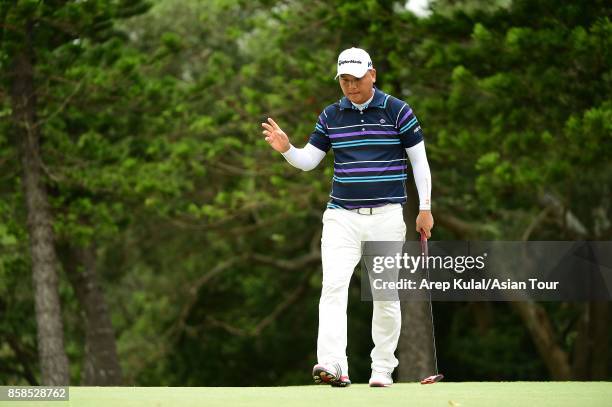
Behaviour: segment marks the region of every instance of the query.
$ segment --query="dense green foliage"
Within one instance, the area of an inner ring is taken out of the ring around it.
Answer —
[[[23,39],[10,28],[31,12],[50,24],[67,24],[70,41],[39,30],[35,75],[42,140],[42,155],[51,202],[57,243],[94,248],[101,280],[110,309],[126,384],[146,385],[278,385],[308,383],[315,352],[320,266],[317,254],[321,218],[331,178],[331,156],[309,174],[292,168],[261,139],[259,122],[274,117],[297,146],[305,143],[320,110],[340,97],[340,89],[333,79],[337,52],[352,45],[370,49],[382,89],[410,102],[423,125],[434,182],[435,239],[612,239],[610,188],[612,184],[612,35],[611,8],[604,2],[515,1],[481,7],[451,8],[439,1],[431,16],[420,19],[404,8],[404,2],[387,0],[327,1],[163,0],[118,14],[120,2],[2,1],[3,32],[0,65],[5,74],[12,47]],[[0,280],[0,383],[25,383],[37,376],[36,335],[20,164],[11,132],[10,78],[3,74],[0,92]],[[450,380],[493,379],[546,379],[549,375],[521,321],[506,304],[456,304],[435,304],[441,363]],[[353,380],[363,381],[368,374],[370,304],[360,302],[358,283],[350,291],[349,351]],[[73,383],[80,383],[84,336],[73,287],[62,275],[60,289]],[[567,304],[546,304],[564,350],[572,352],[577,311]],[[99,12],[81,13],[80,7],[92,7]]]

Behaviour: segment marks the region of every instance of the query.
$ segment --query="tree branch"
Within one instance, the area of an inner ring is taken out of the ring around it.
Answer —
[[[551,207],[555,214],[562,220],[562,224],[566,226],[573,233],[580,237],[585,237],[589,234],[588,230],[575,214],[565,206],[559,198],[552,193],[546,192],[539,197],[540,202],[542,205]]]
[[[244,260],[244,256],[232,258],[220,263],[207,273],[203,275],[195,281],[190,284],[190,288],[186,291],[188,297],[182,308],[177,321],[165,334],[166,337],[172,337],[181,332],[184,328],[188,317],[198,298],[198,294],[201,288],[208,283],[212,279],[240,261]]]
[[[73,91],[62,103],[55,111],[43,119],[41,119],[35,123],[34,123],[33,127],[37,127],[43,124],[64,110],[66,106],[69,102],[78,92],[82,86],[83,82],[84,81],[80,81],[74,89]]]
[[[248,330],[234,326],[211,316],[206,317],[206,322],[213,326],[219,327],[225,330],[232,335],[247,337],[245,336],[255,337],[259,336],[263,330],[273,323],[284,311],[299,300],[306,291],[309,284],[309,280],[315,269],[312,269],[306,273],[300,285],[288,295],[285,298],[282,302],[278,304],[272,312],[261,320],[259,322],[254,328]]]
[[[483,232],[487,231],[478,223],[473,223],[465,221],[455,216],[445,212],[437,212],[435,215],[435,220],[438,225],[454,233],[459,238],[466,240],[480,236]]]
[[[290,271],[298,270],[303,268],[307,265],[312,262],[318,261],[322,258],[319,250],[315,249],[300,257],[291,260],[279,259],[269,256],[263,255],[256,253],[249,255],[250,258],[259,262],[270,265],[283,270]]]
[[[528,241],[530,237],[533,232],[546,218],[552,211],[552,207],[547,206],[535,217],[526,229],[523,234],[521,240]]]
[[[167,220],[173,225],[179,228],[201,230],[208,230],[225,226],[229,222],[255,209],[264,208],[269,205],[265,203],[251,203],[245,205],[239,209],[235,210],[223,218],[217,221],[208,223],[199,223],[192,219],[187,218],[183,219],[176,217],[166,217]]]

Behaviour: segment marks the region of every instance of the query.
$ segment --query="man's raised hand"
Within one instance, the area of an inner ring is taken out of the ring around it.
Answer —
[[[262,132],[265,137],[265,139],[272,148],[280,153],[284,153],[289,150],[290,146],[289,140],[287,136],[284,132],[272,118],[267,118],[268,123],[260,123],[264,129]]]

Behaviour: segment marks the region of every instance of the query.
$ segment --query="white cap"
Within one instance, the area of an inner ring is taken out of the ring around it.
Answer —
[[[363,77],[368,70],[374,68],[369,54],[365,50],[352,47],[341,52],[338,58],[337,67],[337,74],[335,78],[336,79],[342,74],[349,74],[358,78]]]

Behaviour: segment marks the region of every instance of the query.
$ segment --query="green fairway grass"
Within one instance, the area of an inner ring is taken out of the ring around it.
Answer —
[[[612,382],[480,382],[446,383],[442,382],[432,385],[408,384],[396,384],[390,388],[370,388],[363,384],[357,384],[345,389],[326,386],[260,387],[193,387],[189,388],[171,387],[70,387],[70,402],[0,402],[0,406],[46,406],[59,407],[64,406],[103,407],[160,407],[175,406],[179,407],[200,406],[206,407],[269,406],[307,407],[376,406],[394,407],[419,406],[458,407],[483,406],[555,406],[612,407]]]

